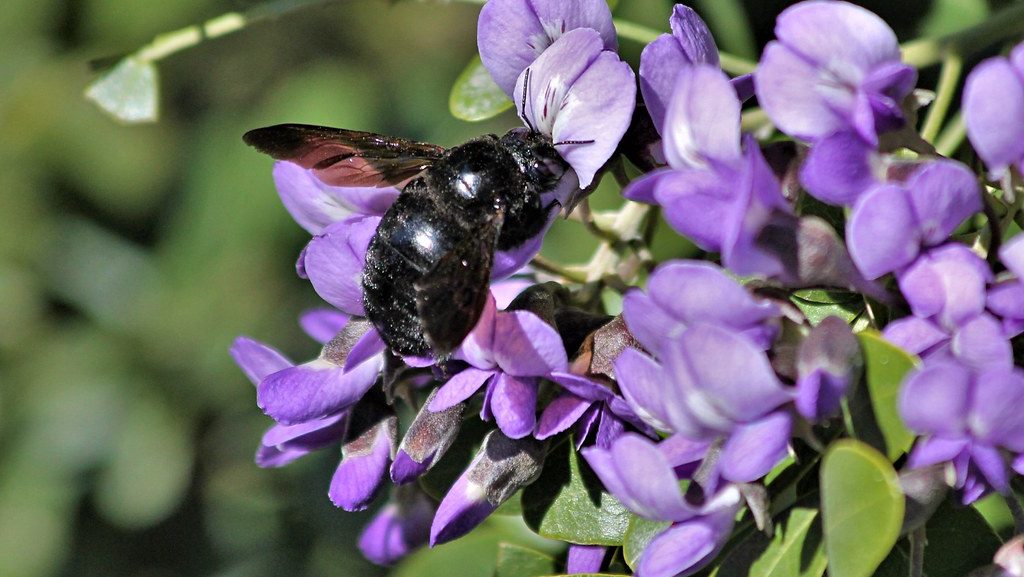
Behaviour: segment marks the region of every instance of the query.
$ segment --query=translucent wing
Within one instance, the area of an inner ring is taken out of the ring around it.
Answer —
[[[493,265],[495,245],[503,221],[504,213],[500,211],[482,223],[478,234],[467,235],[463,241],[438,261],[434,268],[415,283],[418,315],[424,335],[436,358],[443,360],[457,347],[472,330],[481,316],[487,300],[490,274]]]
[[[242,138],[246,143],[278,160],[286,160],[312,170],[321,181],[335,186],[383,187],[399,185],[414,177],[440,158],[444,151],[441,146],[367,132],[298,124],[282,124],[248,131]]]

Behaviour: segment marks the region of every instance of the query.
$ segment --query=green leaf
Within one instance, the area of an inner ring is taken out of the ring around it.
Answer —
[[[920,27],[921,35],[927,37],[936,37],[951,34],[977,24],[985,20],[989,13],[989,9],[986,0],[933,0],[931,9],[921,22]]]
[[[523,516],[528,525],[543,537],[579,544],[616,546],[621,545],[632,515],[620,502],[603,490],[600,481],[572,447],[572,442],[563,442],[548,454],[541,477],[523,491]]]
[[[118,120],[130,124],[155,122],[158,118],[158,101],[159,83],[157,70],[153,63],[133,57],[126,57],[111,69],[92,82],[86,90],[85,97]]]
[[[640,557],[647,546],[654,538],[672,523],[668,521],[654,521],[633,515],[630,519],[623,542],[623,553],[624,559],[629,567],[635,570]]]
[[[491,77],[488,71],[484,67],[479,56],[475,56],[455,81],[450,93],[449,106],[451,113],[457,118],[472,122],[485,120],[491,118],[512,107],[513,103]]]
[[[855,408],[860,407],[864,411],[854,411],[852,429],[855,436],[885,453],[893,461],[907,451],[913,442],[914,436],[905,426],[898,412],[898,395],[904,377],[916,364],[915,357],[884,339],[877,331],[864,331],[858,334],[864,357],[866,390],[862,387],[851,396],[850,405]],[[876,426],[881,437],[871,434]],[[873,423],[864,422],[873,416]],[[871,416],[865,413],[869,405]]]
[[[827,565],[823,547],[821,526],[818,509],[809,507],[796,507],[776,519],[775,534],[770,538],[761,531],[751,530],[722,556],[713,572],[717,577],[737,575],[748,577],[819,577],[824,574]]]
[[[812,325],[816,325],[823,319],[829,316],[836,316],[851,324],[864,310],[864,301],[858,294],[839,291],[814,290],[799,290],[794,292],[791,300],[804,314]]]
[[[551,574],[555,569],[555,559],[541,552],[525,547],[509,543],[500,543],[498,553],[495,577],[538,577]]]
[[[823,527],[830,577],[869,577],[887,556],[898,539],[904,512],[904,500],[897,475],[891,464],[883,455],[864,443],[847,439],[838,441],[831,445],[824,457],[820,475]]]
[[[923,577],[962,577],[975,568],[991,563],[993,556],[1002,543],[998,536],[974,507],[963,507],[953,504],[950,499],[946,499],[927,522],[925,535],[927,542],[924,552]],[[885,560],[876,575],[881,574],[903,577],[909,574],[909,542],[904,538]]]

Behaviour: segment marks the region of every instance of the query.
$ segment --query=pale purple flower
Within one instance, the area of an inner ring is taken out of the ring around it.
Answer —
[[[1020,172],[1024,172],[1024,42],[1013,49],[1008,58],[996,57],[984,61],[973,69],[966,80],[963,96],[963,113],[969,140],[988,168],[990,177],[996,181],[1005,178],[1010,168],[1014,167]]]
[[[878,133],[901,127],[905,121],[901,108],[902,101],[912,90],[916,81],[916,69],[900,62],[900,52],[896,36],[886,23],[870,11],[845,1],[804,1],[783,11],[776,21],[776,40],[767,44],[755,77],[759,103],[780,130],[792,136],[809,141],[815,141],[841,131],[855,132],[873,146],[878,143]]]
[[[673,461],[663,448],[664,443],[656,444],[639,435],[629,433],[619,437],[609,449],[594,447],[585,449],[581,452],[609,492],[635,513],[648,519],[673,522],[649,543],[641,555],[636,570],[637,577],[666,577],[690,575],[711,561],[724,545],[731,532],[735,517],[741,505],[741,494],[735,485],[727,484],[708,497],[703,504],[696,506],[687,502],[680,491]]]
[[[391,565],[397,562],[417,548],[427,543],[434,514],[434,506],[432,500],[414,485],[396,488],[392,500],[379,511],[364,529],[358,541],[359,549],[368,560],[379,565]]]
[[[594,574],[599,573],[608,550],[608,548],[600,545],[578,545],[572,544],[569,548],[566,565],[566,574],[573,574],[582,573],[589,574]]]
[[[999,367],[975,370],[953,361],[942,360],[928,363],[907,376],[900,394],[899,410],[909,429],[926,436],[918,442],[910,456],[908,465],[916,468],[949,461],[955,474],[954,488],[960,490],[962,501],[967,505],[992,490],[1005,493],[1009,490],[1010,465],[1002,450],[1018,454],[1024,451],[1024,414],[1019,407],[1024,406],[1024,371],[1015,367]]]
[[[635,349],[626,349],[614,362],[616,376],[624,397],[638,415],[654,428],[679,435],[692,441],[711,442],[719,438],[726,438],[716,470],[723,479],[738,482],[750,482],[763,476],[785,455],[792,427],[792,418],[785,406],[793,400],[793,394],[778,380],[763,349],[752,341],[731,329],[712,324],[694,323],[672,337],[663,337],[666,342],[658,349],[659,359],[655,360]]]
[[[617,40],[611,13],[605,0],[491,0],[484,5],[479,16],[477,32],[477,43],[482,63],[499,87],[514,100],[520,92],[514,89],[518,76],[550,46],[567,32],[580,28],[589,28],[598,32],[604,50],[617,50]]]
[[[1007,268],[1019,279],[1024,279],[1024,234],[1019,234],[1002,246],[999,252],[1000,259]]]
[[[718,50],[708,27],[694,10],[682,4],[676,4],[669,20],[671,34],[663,34],[647,45],[642,52],[639,69],[640,87],[644,102],[657,130],[662,133],[667,108],[679,74],[686,73],[693,64],[706,64],[717,68],[719,64]]]
[[[532,434],[536,421],[536,404],[539,379],[557,371],[565,371],[569,363],[559,333],[534,313],[526,311],[497,311],[493,296],[489,298],[479,322],[454,354],[454,358],[467,362],[470,366],[448,380],[439,390],[436,396],[428,406],[432,411],[442,411],[466,400],[482,387],[486,390],[481,417],[487,420],[493,417],[502,431],[509,437],[516,439]]]
[[[698,322],[721,325],[742,333],[764,349],[768,349],[779,331],[777,319],[780,315],[778,308],[770,302],[754,298],[749,291],[727,275],[721,268],[711,263],[700,261],[673,261],[660,265],[648,279],[647,291],[631,290],[625,295],[623,303],[623,317],[631,333],[645,348],[656,356],[662,345],[689,325]]]
[[[985,307],[986,296],[985,287],[992,279],[992,273],[985,261],[964,245],[957,243],[950,243],[931,250],[920,257],[909,267],[897,275],[900,288],[916,317],[934,320],[948,330],[954,329],[982,312]]]
[[[257,404],[267,414],[283,425],[295,425],[330,416],[350,407],[360,400],[376,381],[383,367],[383,347],[379,345],[379,336],[366,321],[350,321],[345,330],[325,347],[319,358],[300,365],[288,367],[266,375],[257,385]],[[348,358],[354,350],[364,351],[358,364]]]
[[[856,133],[843,131],[832,134],[817,141],[809,150],[808,155],[801,167],[799,177],[801,183],[812,196],[826,203],[845,206],[853,205],[864,192],[886,181],[885,175],[886,159],[875,148]]]
[[[304,250],[300,259],[303,268],[315,290],[322,299],[349,315],[364,316],[362,278],[368,246],[381,219],[373,216],[353,215],[327,226],[321,233],[313,237]]]
[[[797,376],[795,406],[800,414],[812,421],[828,418],[839,412],[842,399],[861,364],[860,346],[849,325],[839,317],[828,316],[815,326],[800,344],[797,355]]]
[[[784,266],[777,256],[757,244],[758,236],[776,212],[789,213],[790,209],[781,192],[780,184],[765,160],[755,139],[748,137],[741,142],[740,125],[740,103],[726,76],[718,69],[705,65],[694,65],[688,73],[679,75],[670,101],[663,132],[665,157],[670,167],[650,173],[632,182],[622,193],[629,199],[662,206],[668,223],[704,250],[721,253],[724,265],[738,274],[775,276],[784,273]]]
[[[273,177],[283,204],[297,223],[313,235],[318,235],[329,225],[353,215],[382,216],[398,196],[399,192],[396,187],[344,187],[327,185],[314,175],[314,171],[286,161],[279,161],[274,164]]]
[[[311,452],[340,441],[344,435],[347,412],[342,411],[332,415],[293,425],[275,424],[264,433],[255,460],[260,467],[281,467]],[[258,385],[263,378],[278,371],[292,367],[293,363],[277,350],[247,337],[238,337],[233,344],[230,352],[235,361],[254,385]]]
[[[326,344],[331,340],[342,330],[349,320],[350,316],[340,311],[328,308],[310,309],[299,316],[299,323],[304,332],[320,344]]]
[[[544,446],[533,438],[511,439],[502,434],[500,430],[493,430],[485,438],[480,449],[468,467],[449,490],[440,504],[431,526],[430,541],[431,546],[449,541],[468,533],[517,491],[535,480],[539,475],[543,466]]]
[[[558,39],[521,73],[515,83],[515,101],[519,115],[531,129],[551,138],[560,155],[573,168],[579,179],[579,187],[584,188],[590,185],[598,171],[613,154],[630,123],[635,105],[635,77],[629,65],[620,60],[615,52],[607,50],[599,33],[591,28],[579,28],[567,32]]]
[[[851,258],[866,278],[875,279],[889,272],[898,271],[910,264],[918,257],[922,248],[942,244],[963,220],[982,209],[980,192],[974,175],[960,163],[949,160],[937,160],[925,164],[916,169],[904,183],[892,183],[876,186],[858,198],[847,223],[846,236]]]

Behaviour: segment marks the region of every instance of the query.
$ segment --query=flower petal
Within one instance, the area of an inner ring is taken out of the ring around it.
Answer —
[[[959,162],[948,160],[936,160],[928,163],[914,172],[906,183],[910,201],[915,213],[923,242],[928,245],[935,245],[944,242],[962,221],[981,210],[981,195],[975,175]]]
[[[764,476],[785,456],[793,424],[791,416],[783,411],[777,411],[758,421],[738,427],[732,433],[722,449],[719,465],[722,477],[733,482],[752,482]]]
[[[728,78],[719,68],[708,65],[694,65],[679,73],[666,114],[666,122],[662,129],[666,159],[673,168],[707,167],[710,160],[726,164],[738,163],[741,159],[740,140],[740,103]]]
[[[273,373],[261,381],[257,388],[257,405],[281,424],[292,425],[323,417],[340,411],[354,404],[375,383],[382,368],[382,363],[366,362],[350,371],[323,360],[316,360]]]
[[[362,297],[362,276],[366,255],[366,251],[380,221],[379,217],[353,216],[329,226],[322,233],[311,240],[305,251],[304,264],[305,270],[314,288],[323,299],[349,315],[364,316]]]
[[[391,503],[381,509],[364,529],[359,538],[358,545],[363,555],[372,562],[379,565],[392,565],[415,549],[428,541],[431,522],[434,514],[433,504],[427,496],[417,491],[414,496],[405,498],[400,497],[398,503]]]
[[[1003,367],[1008,368],[1013,366],[1013,352],[1009,341],[1004,334],[1002,325],[994,317],[983,313],[966,322],[954,335],[951,344],[953,353],[965,364],[978,370],[997,367]]]
[[[664,411],[665,401],[665,388],[668,378],[661,365],[642,353],[632,348],[627,348],[613,361],[616,378],[623,396],[639,417],[656,429],[663,431],[671,431],[668,414]]]
[[[492,370],[485,370],[469,367],[450,378],[445,384],[441,386],[433,400],[427,406],[432,411],[439,412],[454,406],[464,401],[474,394],[483,384],[496,373]]]
[[[300,315],[299,323],[303,330],[312,338],[321,344],[325,344],[335,337],[349,320],[349,315],[337,310],[325,308],[307,310]]]
[[[333,504],[348,511],[359,511],[367,508],[379,489],[388,471],[388,465],[395,440],[394,435],[397,425],[397,418],[390,417],[369,429],[358,438],[347,442],[343,448],[343,458],[332,478],[328,494]]]
[[[836,67],[847,63],[862,69],[867,69],[886,62],[901,59],[896,34],[882,19],[867,9],[845,2],[808,1],[789,7],[777,17],[775,31],[777,37],[802,56],[826,67]]]
[[[814,140],[848,128],[844,118],[818,94],[818,85],[821,74],[817,66],[778,41],[771,41],[766,47],[755,75],[755,88],[759,103],[778,128],[785,133],[804,140]]]
[[[1011,165],[1020,163],[1024,157],[1024,133],[1021,128],[1024,124],[1024,76],[1005,58],[996,57],[987,60],[976,66],[967,77],[963,94],[963,109],[968,138],[975,149],[984,161],[993,179],[1000,179]]]
[[[999,255],[1000,259],[1007,268],[1019,279],[1024,280],[1024,234],[1019,234],[1005,244],[1000,248]]]
[[[970,373],[966,368],[954,363],[943,362],[924,366],[907,377],[899,395],[899,412],[909,429],[919,433],[955,437],[963,434],[967,416],[971,380]]]
[[[534,436],[540,441],[566,430],[578,421],[589,408],[593,405],[593,401],[589,401],[567,392],[562,392],[545,407],[538,422]]]
[[[231,356],[253,384],[257,385],[267,376],[278,371],[291,367],[293,363],[277,350],[256,340],[244,336],[236,338],[230,350]]]
[[[863,275],[871,280],[910,264],[919,252],[919,240],[915,215],[904,189],[891,185],[883,185],[870,190],[858,199],[846,227],[848,248],[851,257]]]
[[[970,400],[971,407],[968,425],[975,438],[986,444],[1004,446],[1016,452],[1024,451],[1024,414],[1020,409],[1024,404],[1024,371],[1018,368],[999,367],[987,370],[976,377],[973,397]]]
[[[532,433],[536,422],[537,379],[530,377],[515,377],[500,371],[493,383],[493,389],[489,404],[492,413],[501,431],[511,439],[519,439]]]
[[[800,171],[800,181],[811,195],[820,200],[835,205],[853,205],[862,193],[880,183],[874,172],[874,165],[879,162],[875,149],[855,133],[846,131],[833,134],[819,141],[812,147]]]
[[[562,341],[557,331],[535,314],[527,311],[519,310],[499,313],[496,318],[493,351],[495,363],[504,371],[514,376],[546,376],[553,371],[566,370],[568,362]]]

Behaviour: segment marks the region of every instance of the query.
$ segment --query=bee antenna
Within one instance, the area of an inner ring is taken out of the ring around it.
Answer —
[[[526,67],[520,108],[521,110],[520,117],[533,134],[538,132],[527,117],[526,114],[526,104],[530,81],[531,69]]]
[[[584,144],[592,144],[596,141],[592,139],[590,140],[573,140],[561,141],[553,143],[553,146],[567,145]]]

